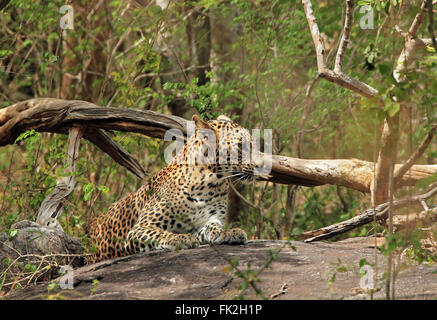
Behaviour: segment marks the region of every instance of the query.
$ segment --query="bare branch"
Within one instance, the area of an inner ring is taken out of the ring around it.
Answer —
[[[297,154],[299,158],[301,158],[303,154],[303,139],[304,127],[307,119],[310,113],[310,101],[311,93],[315,85],[319,78],[319,74],[316,75],[316,76],[307,87],[305,98],[305,104],[300,121],[299,122],[299,129],[297,135]]]
[[[0,0],[0,11],[7,7],[11,0]]]
[[[334,71],[328,69],[326,65],[325,49],[323,43],[310,0],[302,0],[305,13],[313,40],[316,51],[317,64],[319,76],[329,81],[337,84],[343,87],[358,93],[369,98],[375,97],[379,94],[377,90],[366,84],[343,73],[343,64],[344,56],[349,40],[351,27],[353,20],[353,0],[346,0],[347,10],[342,38],[337,53]]]
[[[423,154],[424,152],[431,142],[437,129],[437,126],[434,126],[422,142],[417,149],[410,157],[394,174],[395,184],[398,184],[400,180],[404,175],[417,161]]]
[[[311,187],[326,184],[338,185],[370,194],[374,173],[375,163],[356,159],[302,159],[273,155],[271,176],[267,181],[286,184],[294,184]],[[420,180],[428,177],[437,172],[437,165],[414,165],[411,169],[410,174],[403,177],[398,187],[409,185],[414,185]],[[397,170],[401,165],[397,164],[394,169]]]
[[[109,154],[116,162],[125,167],[140,178],[144,178],[146,173],[137,160],[132,157],[119,145],[104,133],[102,129],[137,132],[153,137],[163,138],[167,129],[179,129],[182,134],[186,131],[186,120],[176,117],[148,111],[103,107],[85,101],[73,100],[64,100],[48,98],[40,98],[24,101],[0,110],[0,146],[13,143],[20,133],[30,129],[43,132],[67,133],[69,128],[74,124],[79,124],[87,127],[84,137],[92,142],[105,152]]]
[[[430,209],[428,208],[418,213],[413,213],[406,215],[398,215],[393,218],[393,222],[394,228],[398,231],[406,229],[413,229],[417,227],[418,222],[421,222],[423,228],[425,222],[429,222],[433,223],[437,221],[437,207]]]
[[[314,13],[312,7],[311,0],[302,0],[306,17],[308,22],[311,33],[315,47],[316,51],[317,64],[319,73],[323,73],[327,70],[325,56],[325,50],[322,38],[321,39],[320,33]]]
[[[320,77],[337,84],[345,88],[358,93],[363,96],[369,98],[373,98],[378,95],[378,91],[372,87],[362,82],[343,73],[337,73],[330,70],[326,70],[325,72],[319,72]]]
[[[335,62],[334,73],[343,73],[343,65],[345,53],[348,47],[351,30],[352,25],[353,21],[353,14],[354,0],[346,0],[346,14],[344,24],[341,41],[337,53]]]
[[[416,15],[409,29],[408,33],[411,38],[415,38],[417,36],[417,32],[419,28],[423,22],[425,18],[426,8],[426,4],[427,0],[424,0],[421,5],[420,10],[421,11],[417,14]]]
[[[257,206],[244,197],[241,193],[237,190],[232,182],[229,182],[229,184],[232,189],[238,197],[242,199],[246,204],[253,208],[261,211],[261,208],[258,206]]]
[[[431,43],[433,39],[421,39],[417,37],[417,32],[419,28],[423,22],[425,18],[426,8],[426,2],[429,0],[424,0],[420,8],[420,12],[416,15],[407,33],[400,31],[399,27],[396,28],[398,33],[404,37],[404,46],[402,51],[398,59],[395,67],[393,73],[394,78],[398,82],[404,81],[406,77],[401,77],[401,75],[406,69],[409,61],[417,48],[421,47],[425,47]]]
[[[113,140],[101,129],[88,127],[84,133],[84,137],[88,140],[93,143],[106,153],[112,157],[116,162],[125,167],[139,178],[142,179],[148,176],[146,172],[139,162],[134,158],[118,144]]]

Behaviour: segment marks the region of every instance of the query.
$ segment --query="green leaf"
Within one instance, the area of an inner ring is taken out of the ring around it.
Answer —
[[[341,266],[337,268],[337,272],[347,272],[347,268],[345,266]]]
[[[37,266],[32,264],[26,264],[25,266],[25,270],[32,272],[32,273],[36,271],[37,270]]]
[[[16,229],[10,229],[8,233],[9,238],[12,239],[18,234],[18,230]]]
[[[426,51],[433,53],[435,53],[435,48],[432,46],[427,46],[426,49]]]
[[[36,134],[37,132],[33,129],[29,130],[27,130],[19,135],[16,139],[15,142],[16,143],[23,140]]]
[[[334,273],[331,278],[328,282],[328,284],[331,284],[335,282],[336,278],[336,273]]]
[[[47,287],[48,291],[52,291],[52,290],[56,289],[57,285],[57,284],[56,282],[53,282],[49,283]]]
[[[366,259],[364,258],[360,260],[359,264],[360,268],[367,264],[368,264]]]
[[[107,193],[109,190],[109,188],[103,185],[100,185],[98,188],[98,190],[102,191],[103,193]]]
[[[391,103],[387,105],[386,105],[385,109],[388,113],[390,117],[392,117],[396,115],[400,110],[400,103]]]
[[[4,49],[0,50],[0,58],[5,56],[10,55],[14,52],[13,51],[8,49]]]
[[[95,188],[93,183],[89,183],[83,186],[84,196],[84,200],[86,201],[90,199],[91,195]]]
[[[391,72],[391,66],[387,63],[382,63],[378,65],[378,69],[381,75],[385,76],[390,74]]]

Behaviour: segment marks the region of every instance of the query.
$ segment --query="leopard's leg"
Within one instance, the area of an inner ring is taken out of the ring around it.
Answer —
[[[199,246],[199,241],[193,234],[176,234],[162,229],[155,226],[141,226],[141,224],[137,224],[128,234],[125,242],[124,249],[131,254],[138,252],[147,251],[157,249],[164,249],[177,250],[181,249],[194,248]]]
[[[218,221],[214,221],[208,223],[199,230],[197,234],[196,234],[201,243],[212,244],[247,244],[247,237],[246,232],[239,228],[224,229],[222,223]]]

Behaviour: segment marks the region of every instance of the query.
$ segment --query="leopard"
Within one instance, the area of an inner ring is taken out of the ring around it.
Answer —
[[[89,229],[89,237],[91,241],[92,252],[86,260],[87,264],[148,251],[163,249],[176,250],[196,248],[203,244],[216,245],[247,245],[248,238],[246,232],[238,227],[228,228],[229,192],[233,182],[251,183],[261,178],[267,179],[268,175],[259,170],[264,164],[260,153],[243,161],[247,146],[253,146],[255,142],[249,131],[223,114],[215,120],[206,121],[194,114],[192,121],[195,130],[168,164],[145,184],[135,191],[111,205],[106,213],[102,213],[92,220]]]

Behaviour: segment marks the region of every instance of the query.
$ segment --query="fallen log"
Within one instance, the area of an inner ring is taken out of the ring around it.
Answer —
[[[141,179],[147,174],[137,160],[130,155],[106,134],[103,130],[112,130],[141,133],[150,137],[163,139],[165,132],[170,129],[178,129],[185,136],[188,121],[180,117],[144,110],[102,107],[89,102],[77,100],[65,100],[50,98],[38,98],[17,103],[13,105],[0,110],[0,146],[13,144],[20,133],[32,129],[41,132],[50,132],[66,134],[72,126],[79,125],[85,128],[84,137],[110,155],[116,162],[125,167]],[[323,159],[318,160],[302,159],[273,155],[271,176],[268,181],[285,184],[293,184],[312,187],[327,184],[339,185],[369,194],[374,174],[374,163],[356,159]],[[408,174],[403,176],[398,186],[415,185],[417,181],[429,177],[437,172],[437,165],[413,165]],[[401,164],[395,167],[400,168]]]
[[[297,184],[305,186],[315,186],[327,184],[338,185],[359,191],[369,193],[374,175],[374,163],[367,161],[356,159],[303,159],[274,155],[272,163],[272,176],[269,181],[286,184]],[[402,177],[397,188],[404,186],[413,186],[420,180],[431,176],[437,172],[437,165],[413,165],[408,173]],[[397,164],[395,170],[403,165]]]

